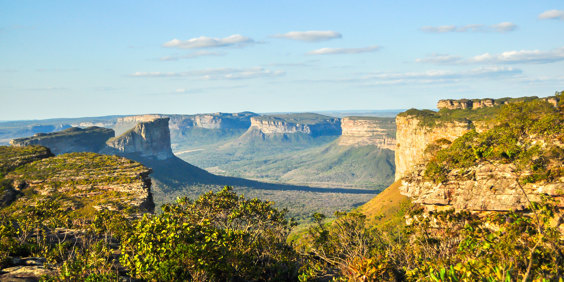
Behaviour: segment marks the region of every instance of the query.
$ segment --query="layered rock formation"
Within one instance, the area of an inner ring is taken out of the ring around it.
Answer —
[[[252,117],[249,131],[256,130],[263,134],[290,134],[301,133],[314,137],[318,136],[341,135],[340,119],[316,114],[289,114],[287,115],[280,115],[260,116]]]
[[[425,179],[424,175],[425,167],[421,165],[415,168],[413,172],[403,179],[403,184],[400,189],[403,195],[410,197],[414,203],[423,204],[427,210],[438,210],[452,208],[459,210],[486,211],[498,211],[521,210],[529,206],[529,201],[539,202],[544,194],[553,197],[560,206],[564,206],[564,179],[551,183],[528,183],[521,186],[518,181],[519,174],[513,164],[501,164],[483,163],[464,171],[468,175],[472,175],[470,179],[460,178],[460,171],[454,171],[448,174],[446,182],[438,183]]]
[[[395,122],[393,118],[358,117],[346,117],[341,119],[341,124],[342,134],[338,141],[338,145],[345,146],[364,146],[373,145],[384,149],[395,150],[396,140],[395,141],[396,127]]]
[[[534,97],[510,98],[506,98],[494,99],[490,98],[476,99],[449,99],[439,100],[437,104],[437,109],[451,109],[449,110],[458,109],[477,109],[487,107],[492,107],[515,102],[537,99],[539,98],[532,96]],[[548,97],[542,98],[541,99],[548,102],[554,106],[557,106],[559,98],[555,96]]]
[[[169,118],[156,118],[149,121],[139,123],[133,128],[116,138],[112,138],[106,142],[107,146],[111,149],[102,151],[104,153],[111,153],[112,149],[119,153],[124,154],[136,154],[142,157],[164,160],[174,156],[171,149],[171,145],[169,125]]]
[[[562,106],[558,102],[560,97],[511,99],[512,103],[518,100],[523,102],[514,108],[515,112],[496,110],[483,112],[458,112],[454,121],[450,113],[410,110],[397,116],[396,180],[401,180],[400,191],[415,203],[422,204],[426,210],[451,209],[477,211],[498,211],[521,210],[529,207],[530,202],[539,201],[545,196],[552,198],[560,207],[564,207],[564,176],[561,172],[564,159],[561,128],[557,126],[562,120]],[[476,129],[477,133],[467,136],[453,148],[450,143],[472,129]],[[556,110],[539,101],[544,101],[554,106],[556,101]],[[464,113],[470,118],[477,120],[464,119]],[[440,158],[435,156],[443,154]],[[503,120],[508,122],[497,122]]]
[[[214,113],[208,114],[186,115],[171,115],[170,128],[172,130],[182,130],[188,128],[220,129],[246,129],[250,127],[251,123],[250,118],[258,115],[251,112],[242,112],[240,113]]]
[[[474,127],[472,121],[456,121],[443,123],[439,126],[427,126],[422,124],[422,120],[419,117],[410,115],[397,115],[396,120],[397,129],[396,136],[396,145],[395,160],[396,170],[395,179],[398,180],[407,175],[414,166],[425,162],[425,150],[427,146],[441,139],[452,141],[467,132]]]
[[[10,144],[14,146],[22,146],[39,145],[47,147],[55,154],[60,154],[72,152],[97,152],[104,148],[107,139],[114,137],[114,131],[110,129],[98,127],[89,127],[84,129],[75,127],[60,131],[51,133],[38,133],[31,137],[14,139],[10,141]]]

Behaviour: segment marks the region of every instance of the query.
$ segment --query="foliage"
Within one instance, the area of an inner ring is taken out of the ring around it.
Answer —
[[[121,263],[130,269],[134,277],[150,280],[165,280],[169,281],[190,280],[230,280],[234,279],[253,280],[290,280],[296,273],[297,255],[285,241],[292,224],[285,219],[286,211],[279,211],[273,208],[271,202],[265,202],[255,199],[246,199],[235,194],[229,186],[221,191],[206,193],[194,202],[182,197],[176,203],[163,206],[161,214],[154,216],[146,216],[137,223],[132,232],[122,243],[121,249],[122,253]]]
[[[539,100],[508,104],[501,107],[495,117],[495,126],[485,132],[479,133],[473,130],[458,138],[448,147],[437,151],[426,167],[425,176],[429,179],[439,182],[446,180],[446,175],[450,172],[457,169],[463,175],[466,169],[484,161],[490,162],[513,163],[523,172],[530,171],[527,175],[522,177],[523,182],[553,181],[559,178],[564,173],[561,165],[564,161],[564,150],[560,147],[552,144],[557,140],[564,138],[564,116],[561,110],[554,107],[547,102]]]
[[[550,221],[559,210],[554,204],[546,200],[541,203],[533,203],[534,213],[514,212],[479,215],[463,212],[446,211],[423,214],[419,209],[414,209],[410,212],[411,224],[403,231],[394,233],[384,229],[375,229],[365,225],[363,216],[355,213],[341,214],[338,219],[329,224],[322,224],[323,216],[315,215],[318,224],[310,228],[301,245],[302,254],[307,257],[307,262],[301,270],[300,280],[324,280],[328,277],[353,281],[501,281],[555,279],[564,276],[564,249],[561,234],[558,228],[551,225]]]

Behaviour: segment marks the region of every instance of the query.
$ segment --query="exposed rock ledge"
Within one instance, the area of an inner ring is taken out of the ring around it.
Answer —
[[[502,211],[519,210],[528,206],[527,196],[530,201],[539,201],[542,194],[552,196],[560,207],[564,207],[564,177],[557,181],[549,183],[528,183],[520,187],[518,183],[514,165],[510,164],[497,164],[483,163],[471,168],[464,174],[470,177],[460,177],[455,170],[448,174],[447,181],[440,183],[424,180],[423,174],[425,169],[424,165],[420,165],[409,175],[402,179],[401,193],[411,198],[414,203],[422,204],[428,210],[434,210],[446,208],[454,208],[458,210],[485,211]]]

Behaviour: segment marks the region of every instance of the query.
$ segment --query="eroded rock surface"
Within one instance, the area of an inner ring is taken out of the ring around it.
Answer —
[[[395,150],[396,141],[395,138],[396,128],[394,118],[355,117],[346,117],[341,120],[342,135],[338,140],[338,144],[342,146],[365,146],[372,145],[386,149]]]
[[[102,151],[102,153],[109,153],[113,150],[119,153],[128,154],[133,153],[143,157],[161,160],[169,159],[174,156],[171,149],[171,144],[169,126],[169,118],[157,118],[149,121],[138,123],[135,127],[118,137],[110,139],[106,143],[110,149]]]

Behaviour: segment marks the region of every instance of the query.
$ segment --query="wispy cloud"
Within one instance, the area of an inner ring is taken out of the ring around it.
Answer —
[[[271,77],[275,77],[284,75],[285,71],[275,71],[257,67],[253,68],[240,69],[230,68],[221,68],[197,70],[184,72],[136,72],[130,75],[133,77],[188,77],[203,80],[217,80],[226,79],[230,80],[258,78]]]
[[[312,42],[317,42],[329,40],[331,39],[342,38],[342,36],[340,33],[333,31],[293,31],[283,34],[276,34],[271,37],[277,38],[281,38],[301,41]]]
[[[459,56],[457,56],[445,54],[433,54],[425,58],[417,58],[415,61],[419,63],[423,63],[442,64],[449,64],[458,63],[463,59]]]
[[[191,59],[206,56],[220,56],[225,55],[225,53],[215,52],[204,50],[200,50],[202,51],[197,51],[192,53],[183,55],[177,54],[166,56],[159,58],[162,61],[176,61],[184,59]]]
[[[173,48],[188,49],[209,48],[228,47],[232,46],[236,47],[240,47],[248,45],[255,43],[253,39],[239,34],[235,34],[224,38],[214,38],[203,36],[186,40],[174,39],[164,43],[163,46]]]
[[[443,64],[521,64],[541,64],[552,63],[564,60],[564,47],[548,50],[550,51],[532,50],[524,50],[508,51],[497,54],[486,53],[474,56],[468,59],[464,59],[458,56],[448,55],[434,55],[424,58],[416,59],[416,62],[424,63]]]
[[[501,66],[491,66],[489,67],[484,67],[461,71],[431,70],[423,72],[390,73],[378,73],[364,76],[363,79],[388,80],[399,80],[397,79],[406,80],[437,79],[456,79],[479,78],[488,78],[519,74],[523,71],[519,69]]]
[[[381,48],[378,46],[368,46],[370,47],[352,48],[322,48],[310,51],[306,54],[313,55],[326,55],[347,54],[353,54],[366,53],[378,51]]]
[[[509,22],[501,22],[501,23],[490,25],[489,26],[481,24],[472,24],[461,26],[452,25],[434,26],[424,26],[420,29],[425,32],[434,33],[462,32],[498,32],[503,33],[513,31],[517,29],[517,25],[513,23]]]
[[[466,70],[457,71],[445,70],[431,70],[420,72],[384,72],[363,74],[347,78],[341,78],[318,80],[303,80],[300,82],[309,83],[314,82],[341,83],[350,83],[353,85],[364,87],[392,85],[406,85],[429,84],[445,84],[456,83],[476,79],[487,79],[516,78],[522,77],[522,71],[516,68],[501,66],[491,66],[487,67],[483,67]]]
[[[539,15],[538,18],[541,19],[555,19],[564,20],[564,10],[547,10]]]

